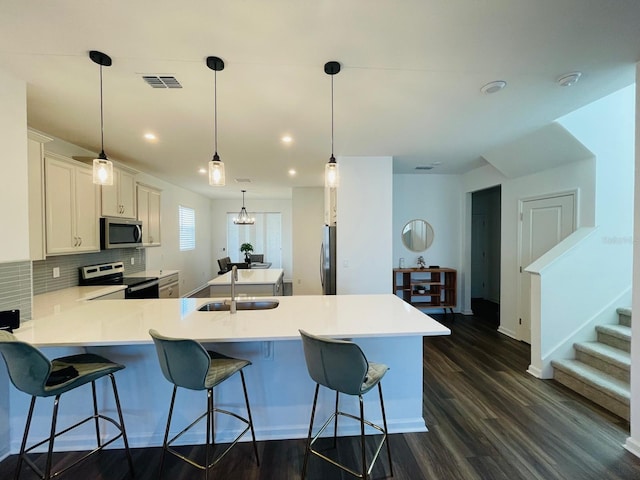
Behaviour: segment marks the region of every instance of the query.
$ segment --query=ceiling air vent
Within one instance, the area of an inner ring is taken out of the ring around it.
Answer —
[[[153,88],[182,88],[182,85],[178,82],[176,78],[172,76],[164,76],[146,75],[142,75],[143,80]]]
[[[421,166],[416,166],[415,169],[418,170],[430,170],[434,168],[434,166],[432,165],[425,165]]]
[[[251,183],[251,180],[248,178],[236,178],[235,181],[237,183]]]

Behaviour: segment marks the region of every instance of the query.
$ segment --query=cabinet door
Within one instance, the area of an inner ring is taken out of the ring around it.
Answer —
[[[160,205],[161,197],[160,192],[151,190],[148,193],[148,216],[147,229],[149,236],[149,241],[150,245],[157,246],[161,245],[160,215]]]
[[[75,188],[75,227],[76,235],[79,240],[75,251],[98,251],[100,248],[99,233],[99,226],[97,210],[97,188],[93,183],[92,169],[83,167],[76,167]]]
[[[136,218],[135,185],[136,187],[134,175],[124,171],[119,171],[118,187],[120,211],[119,216],[129,218]]]
[[[46,226],[46,250],[48,254],[73,253],[76,245],[74,220],[75,212],[75,205],[74,166],[65,162],[50,158],[45,158],[45,196]]]
[[[121,216],[120,211],[121,210],[118,195],[119,172],[120,171],[114,168],[114,180],[113,185],[105,185],[101,186],[101,210],[102,216],[119,217]]]
[[[137,219],[142,222],[142,241],[144,246],[149,245],[149,219],[148,214],[149,210],[148,206],[149,200],[148,189],[142,186],[138,185],[137,190]]]

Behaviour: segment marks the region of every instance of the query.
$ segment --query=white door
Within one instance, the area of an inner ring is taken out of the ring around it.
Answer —
[[[519,324],[518,339],[531,343],[530,302],[530,273],[523,272],[525,268],[574,231],[576,223],[575,218],[575,194],[571,193],[562,195],[526,201],[521,204],[520,266],[519,311]]]

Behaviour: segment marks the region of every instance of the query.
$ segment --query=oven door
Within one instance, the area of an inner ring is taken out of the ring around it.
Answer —
[[[129,287],[125,291],[125,299],[155,299],[159,298],[159,281],[158,279],[150,281]]]

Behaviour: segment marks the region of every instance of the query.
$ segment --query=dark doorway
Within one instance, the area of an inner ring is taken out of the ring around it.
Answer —
[[[472,193],[472,222],[471,245],[471,307],[475,316],[485,319],[489,323],[498,327],[500,323],[499,314],[500,292],[500,265],[501,207],[501,187],[498,186]]]

